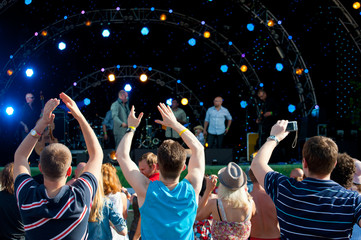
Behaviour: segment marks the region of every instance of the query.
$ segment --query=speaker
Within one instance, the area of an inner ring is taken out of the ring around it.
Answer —
[[[57,109],[54,111],[53,112],[55,115],[54,123],[55,127],[52,131],[53,136],[58,139],[58,142],[61,143],[65,144],[66,140],[66,113],[64,110],[60,109]]]
[[[233,154],[232,149],[228,149],[224,148],[225,149],[206,149],[205,153],[206,161],[206,165],[227,165],[228,163],[233,161]]]
[[[153,152],[156,156],[157,154],[157,149],[134,149],[133,152],[132,157],[133,155],[132,159],[138,166],[138,162],[142,155],[149,152]]]

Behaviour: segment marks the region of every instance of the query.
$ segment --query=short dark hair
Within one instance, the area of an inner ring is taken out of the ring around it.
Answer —
[[[44,177],[53,180],[57,180],[61,178],[66,176],[66,173],[71,164],[72,159],[70,150],[64,145],[59,143],[54,143],[45,147],[41,153],[40,158],[40,163],[42,171]]]
[[[8,163],[1,172],[0,175],[0,181],[1,189],[11,194],[14,194],[14,178],[13,171],[14,163]]]
[[[331,180],[335,181],[336,182],[342,186],[347,189],[351,188],[353,181],[353,177],[356,171],[355,163],[353,158],[346,153],[339,153],[337,157],[337,163],[331,174]]]
[[[163,142],[158,149],[158,154],[157,152],[159,168],[160,172],[164,178],[173,179],[175,179],[179,177],[185,163],[186,159],[186,153],[185,149],[177,142],[169,139]]]
[[[334,168],[337,158],[338,152],[338,148],[335,142],[331,139],[327,137],[321,136],[315,136],[307,140],[303,147],[302,154],[308,166],[310,172],[316,174],[326,175],[331,173]]]

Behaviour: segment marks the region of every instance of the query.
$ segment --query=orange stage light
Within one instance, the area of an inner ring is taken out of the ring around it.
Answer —
[[[111,82],[115,81],[115,75],[113,74],[109,74],[108,76],[108,80]]]
[[[12,69],[8,69],[7,71],[7,75],[10,76],[13,74],[13,70]]]
[[[160,19],[161,21],[165,21],[167,17],[166,14],[161,14]]]
[[[141,74],[140,77],[140,81],[145,82],[147,81],[148,77],[146,74]]]
[[[242,72],[246,72],[248,69],[248,67],[246,65],[242,65],[240,69]]]
[[[187,98],[183,98],[182,100],[181,98],[181,104],[183,105],[187,105],[188,103],[188,99]]]
[[[45,30],[44,29],[41,33],[41,35],[45,37],[46,36],[48,35],[48,32]]]
[[[360,2],[354,2],[353,4],[353,8],[357,10],[357,8],[358,10],[361,6]]]
[[[89,20],[88,19],[85,23],[86,26],[90,26],[91,25],[91,21]]]
[[[302,75],[304,70],[301,68],[297,68],[296,71],[297,76],[298,75]]]
[[[275,21],[273,20],[269,20],[267,23],[267,24],[269,27],[273,27],[275,25]]]
[[[211,35],[209,31],[205,31],[203,35],[205,39],[206,38],[210,38]]]

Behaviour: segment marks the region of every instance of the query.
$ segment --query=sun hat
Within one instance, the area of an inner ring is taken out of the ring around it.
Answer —
[[[247,182],[247,177],[243,170],[242,170],[240,166],[233,162],[230,162],[227,166],[219,170],[218,174],[218,178],[221,184],[228,188],[232,190],[236,190],[244,186]]]
[[[194,131],[195,130],[199,129],[203,131],[204,129],[201,125],[197,125],[199,126],[194,127]]]
[[[355,163],[356,171],[354,175],[353,182],[353,183],[357,184],[361,184],[361,163],[360,161],[355,159]]]

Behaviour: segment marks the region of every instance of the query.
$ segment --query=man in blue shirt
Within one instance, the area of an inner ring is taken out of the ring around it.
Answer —
[[[332,139],[321,136],[315,136],[309,139],[304,145],[302,152],[303,158],[302,162],[303,168],[306,178],[302,181],[290,178],[272,170],[268,164],[273,151],[280,141],[284,139],[288,134],[285,130],[289,121],[281,120],[274,125],[271,130],[271,134],[258,152],[252,163],[251,168],[258,181],[264,188],[275,204],[280,227],[281,239],[349,239],[351,235],[354,224],[361,225],[361,195],[353,191],[347,190],[329,178],[336,164],[338,152],[338,148],[336,144]]]
[[[214,99],[214,106],[209,108],[206,113],[206,116],[204,124],[204,128],[203,133],[205,137],[209,136],[208,137],[207,141],[209,145],[209,148],[222,148],[223,139],[224,135],[228,133],[230,126],[232,122],[232,118],[228,110],[222,106],[223,101],[222,97],[219,96]],[[227,121],[227,128],[225,124],[226,119]],[[208,127],[208,133],[206,132]]]

